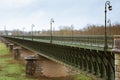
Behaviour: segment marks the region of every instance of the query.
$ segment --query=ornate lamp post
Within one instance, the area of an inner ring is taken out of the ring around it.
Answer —
[[[32,33],[32,42],[33,40],[33,27],[35,27],[35,25],[33,24],[31,25]]]
[[[17,29],[16,34],[18,38],[19,36],[19,29]]]
[[[107,42],[107,32],[106,28],[107,20],[107,9],[110,11],[112,10],[112,6],[110,5],[110,1],[106,1],[105,4],[105,43],[104,47],[105,53],[108,47]],[[109,7],[107,7],[107,6],[108,6]]]
[[[111,24],[111,20],[109,18],[107,22],[109,27],[108,29],[109,35],[111,35],[110,30]]]
[[[72,38],[72,42],[73,44],[73,39],[74,31],[74,27],[75,26],[71,25],[71,29],[72,35],[71,34]]]
[[[50,42],[52,45],[52,23],[54,23],[54,19],[52,17],[50,20]]]
[[[23,27],[23,40],[24,38],[24,31],[25,27]]]
[[[7,36],[8,34],[6,28],[6,26],[4,26],[4,35]]]
[[[111,27],[111,21],[112,20],[108,19],[107,23],[109,23],[109,27]]]

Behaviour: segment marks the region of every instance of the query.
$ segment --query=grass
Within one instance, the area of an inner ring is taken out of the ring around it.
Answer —
[[[4,44],[0,42],[0,80],[37,80],[37,79],[26,77],[25,72],[25,65],[21,64],[21,61],[14,60],[13,55],[14,54],[9,52],[9,51]]]
[[[81,73],[82,74],[75,75],[74,80],[95,80],[93,78],[88,76]]]
[[[7,48],[6,47],[3,43],[0,43],[0,55],[4,55],[9,53]]]

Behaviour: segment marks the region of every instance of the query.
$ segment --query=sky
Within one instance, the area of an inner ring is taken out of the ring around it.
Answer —
[[[34,30],[40,31],[43,30],[49,30],[50,28],[50,19],[53,18],[54,20],[53,27],[56,31],[57,30],[61,27],[59,26],[69,26],[73,25],[74,29],[82,29],[86,27],[88,26],[86,25],[104,25],[104,16],[105,4],[106,0],[0,0],[0,30],[5,30],[3,29],[10,30],[14,30],[16,29],[23,30],[24,26],[25,27],[25,31],[30,31],[31,29],[31,25],[33,24],[35,25],[33,29]],[[120,23],[120,0],[110,0],[113,10],[107,12],[107,18],[110,19],[112,24]]]

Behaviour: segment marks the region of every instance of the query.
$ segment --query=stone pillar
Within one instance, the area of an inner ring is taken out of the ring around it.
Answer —
[[[115,55],[115,80],[120,80],[120,35],[115,35],[114,38],[114,46],[113,50],[112,50]]]
[[[9,46],[9,50],[12,52],[14,44],[10,43]]]
[[[14,59],[20,59],[20,57],[21,51],[20,53],[21,47],[16,47],[14,48],[13,49],[14,55]]]
[[[26,75],[33,76],[34,76],[36,68],[36,62],[38,59],[33,55],[31,56],[29,56],[24,59],[27,61],[26,66]]]
[[[7,40],[5,43],[6,47],[9,47],[9,43],[10,44]]]
[[[40,56],[38,54],[35,56],[39,59],[36,61],[36,65],[35,76],[38,77],[43,76],[43,71],[42,64],[45,59],[44,57]]]

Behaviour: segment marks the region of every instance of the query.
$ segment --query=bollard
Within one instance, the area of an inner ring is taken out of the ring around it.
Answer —
[[[112,50],[115,55],[115,80],[120,80],[120,35],[115,35],[114,38],[114,48]]]
[[[20,59],[20,57],[21,51],[20,53],[21,47],[16,47],[14,48],[13,49],[14,55],[14,59]]]
[[[26,66],[26,75],[33,76],[34,76],[36,68],[36,61],[39,59],[37,58],[33,55],[29,56],[24,59],[27,61]]]
[[[14,44],[11,43],[7,45],[9,45],[9,50],[12,52]]]

